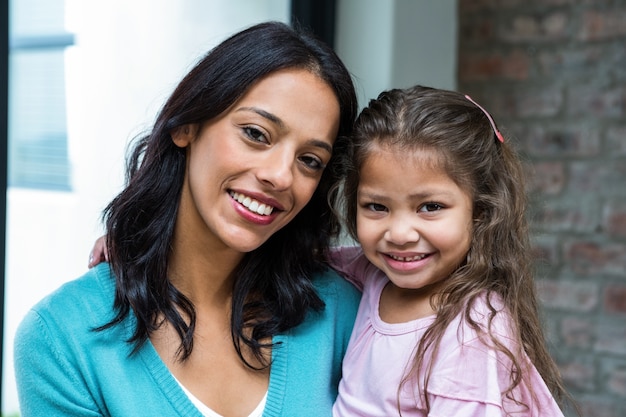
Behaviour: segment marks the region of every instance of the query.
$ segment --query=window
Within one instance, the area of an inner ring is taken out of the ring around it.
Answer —
[[[74,37],[64,31],[64,0],[11,0],[10,9],[9,74],[10,74],[8,139],[9,143],[8,186],[17,187],[62,190],[70,190],[70,169],[68,158],[66,114],[64,49],[74,43]]]

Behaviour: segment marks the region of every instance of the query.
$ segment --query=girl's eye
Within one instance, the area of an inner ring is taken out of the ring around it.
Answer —
[[[246,137],[253,141],[263,143],[268,143],[268,141],[266,135],[260,130],[256,128],[249,126],[245,127],[242,128],[242,129]]]
[[[443,206],[437,203],[425,203],[424,206],[423,204],[419,210],[419,211],[430,212],[438,211],[442,209],[444,207]]]
[[[387,209],[384,205],[376,203],[369,203],[364,205],[366,209],[376,212],[382,212],[387,210]]]
[[[307,168],[314,170],[319,170],[324,169],[326,165],[325,165],[321,159],[315,156],[311,155],[300,156],[299,160],[305,164]]]

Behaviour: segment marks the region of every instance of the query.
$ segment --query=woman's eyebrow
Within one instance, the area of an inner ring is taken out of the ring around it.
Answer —
[[[308,142],[312,145],[321,148],[325,150],[329,153],[332,154],[332,146],[326,142],[321,140],[313,139],[312,139]]]
[[[280,118],[274,114],[262,109],[255,107],[241,107],[236,110],[237,112],[244,111],[248,111],[253,112],[275,124],[280,128],[284,128],[285,126],[284,122]],[[314,139],[310,139],[309,143],[314,146],[319,147],[327,151],[332,154],[332,146],[325,141]]]
[[[255,113],[277,125],[281,128],[284,128],[284,123],[280,118],[273,114],[265,110],[255,107],[241,107],[236,110],[237,112],[244,111],[250,111]]]

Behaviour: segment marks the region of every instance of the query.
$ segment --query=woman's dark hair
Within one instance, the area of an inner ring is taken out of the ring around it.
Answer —
[[[182,80],[161,109],[151,132],[139,139],[127,161],[127,186],[106,208],[103,215],[105,221],[110,264],[116,278],[115,317],[98,330],[103,330],[121,322],[132,311],[137,319],[137,325],[130,340],[136,351],[164,320],[173,325],[180,337],[179,360],[185,360],[192,353],[195,322],[195,310],[193,304],[171,284],[168,278],[168,261],[186,166],[186,152],[174,144],[170,134],[174,129],[187,124],[202,123],[223,113],[264,77],[283,69],[304,69],[318,76],[332,88],[340,105],[340,123],[332,157],[311,200],[295,218],[260,247],[246,255],[238,267],[233,292],[231,330],[234,343],[239,355],[248,366],[253,366],[242,356],[242,343],[248,346],[263,366],[269,365],[262,357],[263,340],[300,324],[309,310],[321,310],[324,306],[311,281],[313,274],[325,269],[325,257],[331,240],[339,231],[338,220],[328,205],[327,196],[331,187],[341,176],[337,156],[345,151],[357,110],[357,100],[350,74],[331,48],[305,31],[277,22],[267,22],[250,27],[228,38],[204,56]]]

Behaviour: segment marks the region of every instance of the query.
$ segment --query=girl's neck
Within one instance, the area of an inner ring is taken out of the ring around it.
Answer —
[[[379,302],[379,316],[384,322],[392,324],[397,323],[403,323],[431,316],[435,313],[431,305],[431,298],[435,293],[439,285],[436,284],[418,289],[407,289],[398,287],[389,281],[382,290]]]

